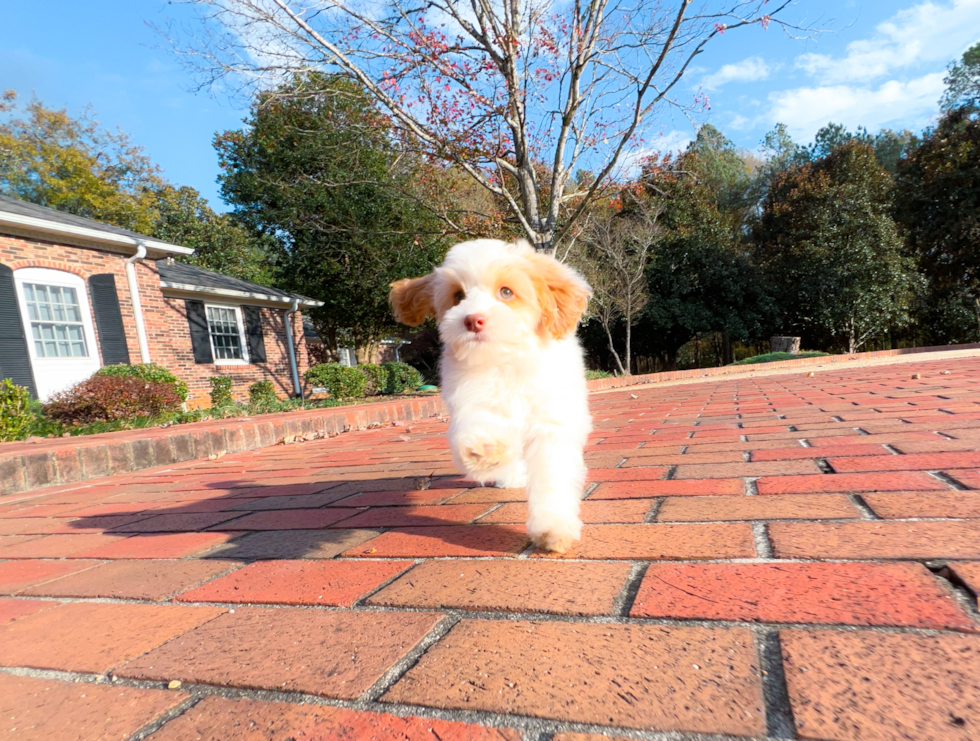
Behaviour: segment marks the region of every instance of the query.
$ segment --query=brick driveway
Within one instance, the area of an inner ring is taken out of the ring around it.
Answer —
[[[440,420],[414,423],[5,497],[0,502],[0,708],[0,737],[22,740],[349,739],[583,741],[602,738],[980,739],[980,627],[975,596],[980,587],[980,359],[972,358],[625,390],[592,396],[596,430],[587,452],[593,484],[583,505],[584,541],[564,558],[535,553],[525,537],[523,491],[476,487],[452,474]]]

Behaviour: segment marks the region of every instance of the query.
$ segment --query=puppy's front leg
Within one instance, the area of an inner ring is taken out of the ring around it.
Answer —
[[[512,422],[503,417],[489,412],[477,411],[454,416],[450,424],[449,439],[455,463],[461,472],[482,483],[494,481],[504,472],[516,471],[520,466],[520,431]]]
[[[540,548],[560,553],[564,552],[581,536],[581,522],[578,515],[586,474],[581,440],[558,425],[540,425],[530,434],[525,454],[528,472],[528,495],[529,515],[527,530],[534,543]]]

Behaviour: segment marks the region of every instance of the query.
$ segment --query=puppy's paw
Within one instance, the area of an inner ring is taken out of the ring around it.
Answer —
[[[507,466],[515,460],[516,452],[513,445],[506,440],[480,436],[469,436],[460,440],[458,451],[459,457],[466,468],[474,472],[487,472]]]
[[[540,549],[557,553],[566,553],[581,537],[581,522],[578,517],[562,518],[553,516],[548,518],[531,518],[527,524],[528,533],[535,545]]]

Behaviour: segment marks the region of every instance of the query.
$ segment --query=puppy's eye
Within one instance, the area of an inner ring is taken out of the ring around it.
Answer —
[[[465,293],[462,291],[457,291],[454,295],[454,305],[457,305],[465,299]]]
[[[512,290],[506,286],[499,289],[499,295],[501,299],[507,301],[513,298],[514,294]]]

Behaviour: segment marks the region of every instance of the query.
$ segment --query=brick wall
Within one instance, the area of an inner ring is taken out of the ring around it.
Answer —
[[[135,264],[151,360],[169,369],[189,386],[191,394],[187,404],[191,407],[209,406],[210,376],[227,375],[234,379],[233,394],[238,400],[248,399],[247,386],[259,380],[272,380],[279,398],[287,398],[292,392],[283,310],[277,307],[260,307],[267,359],[266,363],[243,365],[194,364],[190,333],[183,298],[164,297],[154,261],[148,259]],[[39,267],[70,272],[87,280],[91,275],[110,273],[114,276],[131,362],[141,362],[134,316],[125,270],[125,260],[129,255],[92,247],[71,246],[38,239],[0,234],[0,262],[14,270],[29,267]],[[302,329],[302,314],[298,311],[292,318],[292,329],[300,375],[308,368],[308,357]],[[92,322],[98,345],[98,329],[93,315]],[[231,304],[235,301],[221,300],[217,302]]]

